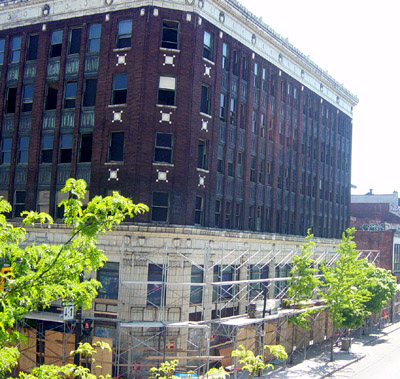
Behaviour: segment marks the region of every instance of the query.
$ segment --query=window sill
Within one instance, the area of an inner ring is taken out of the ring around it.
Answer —
[[[174,164],[173,163],[159,162],[153,162],[152,165],[155,166],[171,167],[174,167]]]
[[[171,52],[176,53],[180,53],[180,50],[179,49],[175,49],[169,48],[160,47],[160,51]]]
[[[123,165],[124,162],[122,161],[113,161],[109,162],[107,162],[103,163],[107,166],[118,165]]]
[[[215,62],[212,61],[204,57],[202,57],[202,59],[203,61],[212,65],[215,66]]]
[[[206,113],[200,112],[200,116],[201,115],[210,119],[212,119],[212,116]]]
[[[108,105],[108,108],[114,108],[125,107],[128,105],[125,103],[121,104],[112,104]]]
[[[210,171],[205,169],[199,168],[197,168],[197,171],[203,173],[209,174]]]
[[[171,109],[177,109],[177,106],[175,105],[170,105],[156,104],[156,107],[162,108],[160,107]]]
[[[113,52],[117,52],[130,51],[131,49],[131,47],[127,47],[123,48],[117,48],[113,49]]]

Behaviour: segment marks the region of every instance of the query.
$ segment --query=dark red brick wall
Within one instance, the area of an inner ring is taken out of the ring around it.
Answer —
[[[152,191],[168,191],[171,198],[169,224],[194,225],[196,195],[205,198],[205,226],[214,227],[215,199],[222,202],[222,227],[229,227],[225,221],[227,202],[232,203],[232,227],[237,204],[242,204],[241,229],[303,235],[310,226],[316,236],[338,237],[349,224],[351,134],[351,119],[346,116],[271,63],[252,53],[250,49],[224,33],[220,34],[220,29],[191,12],[189,21],[185,12],[159,8],[157,17],[153,13],[154,7],[145,7],[145,15],[141,17],[139,8],[109,13],[109,22],[104,14],[47,23],[46,30],[42,31],[42,24],[0,32],[0,37],[8,41],[11,35],[40,33],[40,42],[32,117],[30,149],[26,187],[27,194],[26,205],[29,210],[36,207],[43,107],[49,39],[52,31],[60,28],[64,30],[59,87],[51,184],[40,188],[52,191],[51,209],[55,209],[55,195],[60,186],[56,181],[59,137],[68,27],[82,25],[82,42],[74,134],[74,157],[71,167],[71,176],[75,175],[82,85],[85,76],[83,69],[87,26],[92,23],[102,23],[102,35],[93,138],[90,191],[91,196],[115,189],[139,202],[151,203]],[[221,84],[223,72],[221,66],[223,41],[229,45],[232,59],[232,51],[237,50],[240,57],[247,56],[249,69],[247,83],[238,77],[237,96],[232,91],[233,71],[228,72],[228,85],[225,90]],[[232,138],[228,137],[229,124],[224,125],[219,119],[219,96],[222,90],[227,94],[227,111],[229,116],[229,99],[236,96],[238,125],[240,120],[239,105],[244,102],[247,113],[243,148],[239,146],[240,126],[234,129]],[[159,48],[163,19],[180,20],[180,52],[167,52],[174,56],[175,66],[163,65],[165,52]],[[153,164],[155,132],[173,133],[174,138],[173,167]],[[177,77],[176,109],[157,108],[158,78],[163,74]],[[125,131],[124,163],[107,163],[108,139],[110,131]],[[110,107],[113,74],[128,73],[127,106]],[[114,51],[118,20],[128,18],[133,20],[132,49],[118,52]],[[211,87],[212,117],[208,123],[208,131],[201,130],[200,97],[202,83]],[[242,151],[244,158],[244,178],[227,178],[228,147],[234,148],[234,164],[236,168],[238,152]],[[262,104],[262,90],[253,86],[254,62],[268,71],[268,90],[266,108]],[[208,172],[198,172],[197,167],[197,146],[199,138],[207,140],[210,148]],[[204,29],[214,33],[214,66],[202,59]],[[272,184],[258,182],[258,169],[261,159],[272,164]],[[217,153],[219,144],[225,145],[225,170],[223,174],[217,173]],[[9,169],[9,184],[0,190],[8,189],[10,202],[16,188],[14,184],[15,160]],[[250,182],[250,164],[252,156],[256,157],[256,183]],[[171,124],[160,122],[160,110],[172,111]],[[295,109],[293,95],[287,95],[287,84],[297,89],[299,106]],[[251,133],[251,118],[253,110],[257,113],[258,134]],[[263,112],[266,117],[266,138],[260,135],[260,116]],[[0,94],[5,94],[7,63],[2,70]],[[168,182],[157,180],[157,169],[168,170]],[[287,175],[287,184],[278,189],[280,167]],[[112,110],[123,111],[122,122],[113,122]],[[13,156],[16,154],[18,111],[15,115],[14,145]],[[259,222],[249,223],[250,209],[261,216]],[[118,54],[126,54],[126,65],[116,65]],[[109,169],[118,169],[118,181],[109,179]],[[217,194],[217,178],[222,174],[223,192]],[[270,95],[271,77],[275,77],[275,97]],[[150,214],[137,217],[137,221],[150,222]],[[239,198],[237,188],[243,179],[243,196]],[[205,176],[205,187],[199,186],[199,175]],[[18,103],[22,86],[21,73],[18,83]],[[205,76],[205,65],[211,67],[211,77]],[[268,128],[271,124],[272,144],[268,142]],[[228,193],[228,183],[233,180],[233,194]],[[247,97],[241,95],[243,86],[247,85]],[[255,91],[259,91],[259,103],[255,103]],[[226,135],[221,135],[221,127],[226,127]],[[22,74],[24,65],[23,58],[19,68]],[[255,198],[249,197],[254,186]],[[271,190],[271,201],[267,196],[267,190]],[[0,107],[5,106],[0,95]],[[255,150],[251,149],[255,140]]]

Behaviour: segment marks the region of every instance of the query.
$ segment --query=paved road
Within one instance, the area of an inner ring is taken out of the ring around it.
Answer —
[[[400,378],[400,329],[381,337],[369,345],[365,345],[363,349],[366,355],[363,359],[348,366],[329,377],[331,378],[347,378],[364,379],[369,378],[378,379],[382,378],[387,379],[395,379]]]

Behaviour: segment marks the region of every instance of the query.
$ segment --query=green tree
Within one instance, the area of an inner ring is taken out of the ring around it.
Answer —
[[[82,202],[86,192],[86,183],[82,180],[68,179],[62,192],[69,193],[69,198],[62,201],[59,205],[64,207],[64,221],[69,231],[69,239],[63,244],[30,244],[26,247],[26,228],[17,227],[7,221],[4,214],[12,211],[10,204],[4,200],[0,200],[0,262],[9,266],[11,271],[0,276],[0,283],[4,290],[0,292],[0,376],[3,376],[17,364],[19,353],[16,345],[23,337],[15,329],[16,322],[30,311],[47,308],[56,300],[62,300],[74,303],[76,307],[90,308],[92,299],[96,296],[99,282],[94,279],[82,280],[102,266],[107,259],[104,253],[96,246],[99,235],[110,231],[127,218],[149,210],[145,204],[135,204],[129,199],[114,192],[112,196],[103,197],[95,196],[84,209]],[[31,211],[22,212],[24,226],[39,227],[52,224],[53,220],[48,214]],[[51,368],[44,366],[36,369],[40,378],[52,377],[45,373]]]
[[[264,356],[262,355],[255,355],[253,351],[246,349],[243,345],[239,345],[239,348],[232,351],[231,356],[239,358],[238,362],[243,365],[241,369],[243,371],[247,371],[251,377],[256,376],[260,374],[266,369],[272,369],[275,367],[269,363],[265,363]],[[282,345],[265,345],[263,350],[268,349],[270,354],[276,358],[283,359],[287,359],[287,353]]]
[[[325,291],[321,294],[324,297],[332,315],[334,328],[344,327],[352,329],[361,326],[365,318],[369,313],[364,304],[371,298],[371,293],[366,289],[364,284],[367,279],[364,260],[357,259],[359,253],[356,249],[356,243],[353,241],[355,229],[350,227],[343,235],[341,244],[338,249],[339,257],[334,266],[328,267],[322,265],[322,270],[325,280]]]

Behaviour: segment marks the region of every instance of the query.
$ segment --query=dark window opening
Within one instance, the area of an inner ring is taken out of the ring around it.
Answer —
[[[66,82],[65,87],[64,104],[64,108],[74,108],[75,106],[77,87],[77,82],[73,81],[75,82]]]
[[[86,79],[84,83],[83,102],[83,107],[88,107],[95,106],[96,104],[97,83],[97,79]]]
[[[203,290],[202,286],[191,285],[190,290],[190,304],[200,304],[202,303],[203,295]],[[198,266],[192,265],[191,270],[191,283],[199,284],[203,283],[203,268]]]
[[[161,47],[165,48],[178,49],[179,49],[179,21],[163,20],[162,31],[162,36]]]
[[[175,105],[176,85],[176,78],[172,77],[161,76],[159,79],[158,103],[158,104],[165,105]]]
[[[152,212],[151,217],[152,221],[159,222],[166,222],[168,221],[169,211],[169,193],[165,192],[153,192],[152,201]]]
[[[61,56],[62,46],[62,40],[63,32],[62,30],[58,30],[52,32],[50,48],[50,53],[49,51],[50,58],[57,57]]]
[[[118,31],[116,45],[117,48],[126,48],[131,46],[132,28],[132,20],[123,20],[118,22]]]
[[[21,190],[17,190],[16,192],[15,190],[14,202],[13,207],[14,217],[21,217],[21,211],[22,213],[25,209],[25,199],[26,191]]]
[[[120,75],[115,75],[113,79],[113,87],[112,100],[112,104],[126,104],[127,98],[127,86],[128,78],[127,74],[122,74]]]
[[[29,147],[29,137],[20,137],[18,140],[18,160],[17,160],[19,164],[24,164],[28,163]]]
[[[79,162],[91,162],[92,154],[92,144],[93,136],[90,132],[90,134],[81,134],[80,145]]]
[[[199,140],[198,145],[198,160],[197,167],[201,169],[207,170],[208,168],[208,161],[207,156],[208,154],[207,141],[203,140]]]
[[[15,87],[8,87],[6,91],[5,114],[6,113],[8,114],[15,113],[16,109],[16,104],[17,88]]]
[[[147,305],[156,306],[160,306],[161,304],[165,304],[166,290],[164,283],[166,280],[164,272],[164,266],[155,264],[149,264],[148,269],[148,281],[153,283],[147,285]]]
[[[71,163],[72,159],[72,144],[73,138],[72,134],[62,134],[61,136],[60,149],[60,155],[59,162],[62,163]]]
[[[1,164],[9,164],[11,161],[12,141],[12,138],[2,138],[1,149]]]
[[[80,50],[81,42],[81,35],[82,29],[80,28],[75,28],[70,30],[69,43],[68,53],[69,55],[74,54],[79,54]]]
[[[156,133],[155,149],[154,156],[154,161],[157,162],[172,163],[172,157],[173,149],[172,151],[173,145],[173,141],[172,134],[160,133]]]
[[[5,39],[0,39],[0,65],[3,65],[4,61],[5,44]]]
[[[196,196],[195,207],[195,224],[198,225],[204,226],[204,198],[200,196]]]
[[[229,71],[230,66],[229,57],[229,46],[225,43],[223,43],[222,54],[222,68],[227,71]]]
[[[119,262],[106,262],[103,267],[98,269],[97,274],[97,280],[101,283],[101,287],[98,290],[97,298],[118,300],[119,278]]]
[[[204,31],[203,46],[203,57],[211,61],[213,60],[213,34],[207,31]]]
[[[202,85],[201,90],[201,101],[200,110],[201,112],[206,114],[210,114],[210,104],[211,102],[210,89],[208,86],[204,85]]]
[[[53,135],[43,135],[42,140],[41,160],[41,163],[50,163],[52,162],[53,148]]]
[[[33,92],[34,88],[33,85],[26,85],[23,87],[22,104],[22,112],[28,112],[32,111],[33,99]]]
[[[45,103],[45,109],[48,110],[52,110],[57,108],[58,85],[58,83],[56,82],[51,82],[47,84],[47,91]]]
[[[37,59],[39,37],[39,36],[40,35],[30,35],[28,38],[27,54],[26,59],[28,61],[32,61]]]
[[[109,148],[108,161],[111,162],[115,161],[116,162],[122,162],[123,160],[124,135],[124,132],[111,132],[109,142]]]

